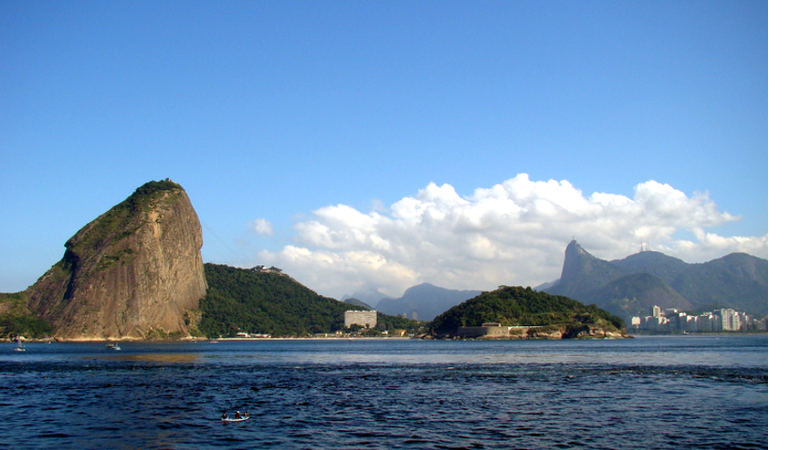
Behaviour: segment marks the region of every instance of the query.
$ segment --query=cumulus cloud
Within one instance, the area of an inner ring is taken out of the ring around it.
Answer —
[[[255,233],[263,236],[267,236],[272,235],[274,231],[271,222],[270,222],[263,218],[258,218],[249,223],[251,228]]]
[[[399,296],[408,287],[425,281],[448,288],[469,289],[492,289],[501,284],[534,286],[559,278],[566,245],[574,238],[595,256],[606,259],[620,258],[637,251],[643,241],[653,249],[692,262],[703,261],[735,251],[767,257],[768,237],[722,237],[705,230],[740,218],[719,210],[707,193],[695,193],[689,196],[667,184],[648,181],[635,186],[632,199],[621,194],[595,193],[588,196],[566,180],[530,181],[528,174],[520,174],[493,187],[476,189],[471,196],[460,196],[452,186],[431,183],[415,195],[401,199],[382,211],[361,212],[347,205],[331,205],[313,211],[313,218],[295,224],[296,243],[277,252],[262,251],[259,258],[263,263],[277,265],[322,294],[337,297],[360,290],[376,289],[390,296]],[[256,219],[254,229],[272,230],[267,221]],[[677,239],[676,234],[687,231],[695,240]]]

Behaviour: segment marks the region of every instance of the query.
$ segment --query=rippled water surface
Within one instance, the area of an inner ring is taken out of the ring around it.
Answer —
[[[766,336],[688,336],[586,341],[530,341],[308,340],[149,344],[122,343],[122,351],[107,351],[102,344],[28,344],[26,352],[12,352],[12,344],[0,344],[0,443],[13,448],[181,449],[212,448],[561,448],[614,449],[767,448],[767,403],[768,381]],[[237,410],[251,412],[247,422],[224,424],[218,419],[223,411],[232,415]]]

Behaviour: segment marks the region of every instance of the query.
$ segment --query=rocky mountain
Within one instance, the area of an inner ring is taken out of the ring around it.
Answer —
[[[186,192],[181,186],[169,180],[149,182],[140,187],[129,197],[85,226],[66,242],[64,257],[24,292],[28,311],[53,325],[55,337],[74,340],[111,339],[137,339],[189,335],[201,297],[205,296],[207,287],[200,250],[203,242],[200,222]]]
[[[621,260],[606,261],[593,257],[574,240],[566,247],[561,279],[548,286],[540,286],[539,289],[553,294],[564,295],[586,303],[593,303],[614,314],[626,317],[634,315],[648,315],[653,305],[687,311],[697,311],[725,307],[729,307],[752,314],[766,314],[768,303],[768,264],[766,260],[742,253],[734,253],[706,263],[690,264],[658,252],[646,251],[631,255]]]
[[[409,318],[415,318],[419,320],[428,321],[452,307],[466,300],[479,295],[483,291],[469,290],[454,290],[438,287],[427,282],[410,288],[399,298],[385,298],[379,301],[375,309],[385,314],[392,315],[404,314]]]

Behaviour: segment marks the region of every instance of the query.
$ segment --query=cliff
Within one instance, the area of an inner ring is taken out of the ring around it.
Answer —
[[[541,289],[552,294],[564,295],[586,303],[593,303],[619,316],[635,316],[648,315],[654,305],[686,311],[699,310],[711,310],[722,307],[728,307],[754,314],[766,314],[768,307],[768,264],[766,260],[742,253],[734,253],[712,261],[696,264],[690,264],[658,252],[647,251],[631,255],[621,260],[605,261],[591,255],[574,240],[566,247],[561,279]]]
[[[29,311],[53,325],[55,338],[74,340],[159,338],[189,335],[201,300],[207,289],[201,255],[202,233],[199,220],[186,193],[179,184],[166,180],[149,182],[139,188],[128,198],[85,226],[66,242],[64,257],[26,291]]]
[[[547,291],[577,299],[581,299],[589,292],[601,287],[623,275],[621,271],[608,262],[595,257],[582,248],[574,239],[566,248],[561,278],[558,284],[558,289],[554,287]]]

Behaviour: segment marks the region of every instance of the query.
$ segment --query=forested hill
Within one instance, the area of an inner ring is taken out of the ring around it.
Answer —
[[[543,326],[564,327],[570,333],[581,328],[595,327],[624,333],[625,325],[622,319],[607,312],[594,305],[585,305],[575,300],[566,297],[535,291],[530,288],[514,287],[502,287],[494,291],[485,292],[478,296],[452,308],[434,319],[429,326],[431,333],[437,336],[449,336],[454,334],[459,327],[479,326],[487,322],[500,323],[505,326]]]
[[[241,331],[251,333],[270,334],[274,337],[289,336],[305,336],[318,333],[331,333],[344,328],[344,311],[349,310],[369,309],[322,296],[288,276],[278,272],[264,272],[206,263],[205,272],[208,288],[206,297],[200,301],[201,318],[200,329],[207,337],[232,336]],[[411,321],[394,316],[379,314],[379,327],[390,330],[394,328],[410,328]]]

